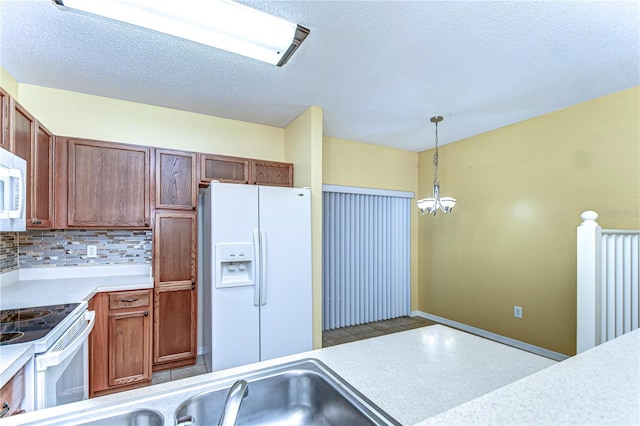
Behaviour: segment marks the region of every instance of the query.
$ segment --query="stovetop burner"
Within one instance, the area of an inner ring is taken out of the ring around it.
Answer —
[[[26,308],[0,310],[0,346],[4,345],[22,343],[38,340],[43,337],[60,323],[69,314],[80,304],[78,303],[65,304]]]

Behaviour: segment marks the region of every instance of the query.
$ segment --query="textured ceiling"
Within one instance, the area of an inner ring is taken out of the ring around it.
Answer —
[[[306,26],[312,33],[283,68],[120,23],[58,9],[48,0],[20,1],[0,0],[0,64],[21,83],[57,88],[281,127],[285,126],[312,104],[324,108],[324,135],[418,151],[433,147],[433,126],[428,120],[433,114],[446,117],[439,127],[440,143],[448,143],[640,84],[640,2],[632,1],[266,1],[243,3]]]

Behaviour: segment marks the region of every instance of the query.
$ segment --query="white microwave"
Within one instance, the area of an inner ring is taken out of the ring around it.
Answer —
[[[26,161],[4,149],[0,148],[0,232],[14,232],[26,230],[26,220],[25,216],[26,204]]]

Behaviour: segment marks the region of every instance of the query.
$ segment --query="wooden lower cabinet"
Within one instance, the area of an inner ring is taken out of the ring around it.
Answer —
[[[8,417],[25,412],[21,407],[22,402],[25,396],[25,383],[24,379],[25,373],[25,369],[23,366],[0,390],[0,418]]]
[[[197,352],[197,292],[195,284],[174,284],[162,285],[155,288],[154,335],[154,356],[153,369],[156,371],[195,364]]]
[[[149,385],[151,384],[152,368],[152,289],[103,293],[99,293],[90,302],[89,309],[96,311],[96,322],[90,338],[90,397],[98,396]]]

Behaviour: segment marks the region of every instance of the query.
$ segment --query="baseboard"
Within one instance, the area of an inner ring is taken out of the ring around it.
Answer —
[[[570,356],[553,351],[504,336],[455,321],[420,311],[412,311],[410,316],[417,316],[445,325],[485,338],[536,354],[545,357],[558,361],[566,360]]]

